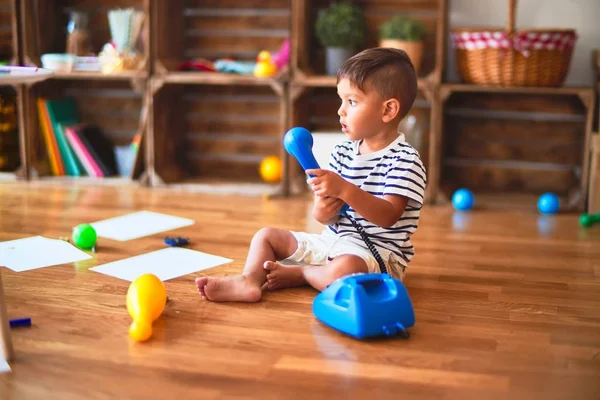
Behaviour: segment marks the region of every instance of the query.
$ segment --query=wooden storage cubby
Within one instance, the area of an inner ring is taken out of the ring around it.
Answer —
[[[317,40],[314,26],[318,13],[329,5],[332,1],[322,0],[292,0],[292,34],[296,39],[292,44],[291,60],[293,73],[290,90],[290,126],[302,126],[312,131],[332,131],[341,132],[337,114],[339,99],[336,93],[336,76],[325,75],[324,48]],[[447,20],[447,0],[425,0],[421,1],[407,0],[390,1],[384,0],[361,0],[357,2],[364,11],[368,27],[365,48],[378,46],[379,26],[394,15],[406,15],[424,22],[428,29],[423,60],[418,79],[419,93],[410,115],[416,117],[420,132],[417,139],[404,129],[407,120],[402,121],[399,130],[407,132],[407,141],[416,146],[426,166],[429,162],[429,133],[437,104],[434,100],[437,86],[441,82],[445,59],[445,35]],[[288,164],[290,181],[299,183],[300,189],[305,188],[302,169],[295,160],[289,159]]]
[[[153,40],[155,44],[154,69],[156,75],[162,76],[166,82],[181,83],[205,83],[255,85],[267,85],[276,86],[287,78],[287,70],[282,71],[274,78],[257,78],[252,75],[243,74],[199,71],[181,71],[180,66],[185,62],[197,59],[215,60],[228,59],[244,62],[254,62],[260,51],[265,50],[275,53],[290,36],[290,0],[251,0],[242,2],[234,0],[174,0],[153,4]]]
[[[231,84],[169,84],[153,79],[155,93],[153,97],[151,124],[153,133],[153,159],[149,163],[154,167],[154,184],[184,184],[201,188],[206,185],[232,191],[232,185],[245,184],[257,184],[256,189],[265,190],[259,175],[259,164],[264,157],[271,155],[283,156],[281,142],[287,119],[287,109],[284,92],[278,93],[268,86]]]
[[[419,74],[421,79],[434,83],[441,82],[445,56],[445,44],[446,14],[447,0],[398,0],[394,1],[386,0],[360,0],[355,2],[363,9],[368,27],[365,48],[377,47],[379,38],[379,26],[395,14],[402,14],[423,21],[427,28],[427,33],[423,58],[423,63]],[[297,38],[292,43],[292,67],[294,71],[294,81],[305,86],[328,86],[335,85],[335,77],[325,74],[324,48],[318,41],[315,34],[315,23],[318,13],[327,7],[334,0],[292,0],[293,6],[292,12],[293,18],[293,37]]]
[[[8,85],[0,87],[0,94],[10,100],[14,105],[16,112],[13,116],[2,115],[0,123],[15,126],[7,131],[0,132],[0,179],[12,180],[26,178],[26,148],[25,135],[26,131],[23,123],[24,89],[22,85]],[[18,20],[20,4],[19,0],[1,0],[0,5],[0,62],[9,65],[19,65],[21,49],[19,43]]]
[[[534,210],[537,196],[545,192],[553,192],[561,197],[566,210],[583,210],[588,190],[589,156],[594,104],[593,90],[586,88],[562,87],[558,88],[512,87],[491,87],[457,84],[443,84],[439,91],[440,112],[433,130],[429,178],[430,194],[438,201],[446,202],[458,187],[468,187],[478,194],[492,193],[494,203],[507,205],[517,197],[525,198]]]
[[[20,4],[19,0],[0,0],[0,62],[1,62],[13,65],[18,65],[20,58],[19,51],[18,26],[18,16]]]
[[[103,79],[107,80],[120,79],[145,78],[149,76],[150,66],[150,0],[22,0],[21,27],[22,25],[23,60],[26,65],[41,66],[41,56],[46,53],[62,53],[66,52],[67,34],[67,26],[69,19],[70,11],[85,11],[88,15],[88,25],[92,52],[98,55],[104,45],[111,40],[110,30],[107,13],[110,9],[123,8],[133,8],[145,12],[145,21],[142,31],[143,55],[145,60],[140,65],[138,70],[131,70],[104,75],[97,71],[85,72],[56,72],[54,79],[66,78],[95,79]]]
[[[33,86],[28,90],[29,110],[27,124],[29,128],[30,142],[30,151],[32,163],[32,174],[35,179],[54,180],[75,179],[81,182],[99,182],[98,178],[62,176],[53,176],[49,168],[47,147],[41,132],[38,113],[37,102],[38,97],[53,99],[69,96],[75,99],[81,123],[93,124],[101,128],[105,136],[116,146],[130,145],[136,133],[141,132],[144,138],[145,122],[144,116],[147,112],[147,106],[145,94],[137,92],[131,88],[131,83],[126,80],[96,80],[62,79],[51,79]],[[145,169],[145,150],[143,142],[147,139],[143,138],[135,159],[135,166],[130,176],[123,177],[117,176],[102,178],[102,183],[115,184],[124,183],[140,178]]]
[[[108,10],[116,8],[134,8],[145,12],[145,23],[142,30],[144,59],[138,69],[108,74],[103,74],[98,71],[55,72],[54,76],[47,81],[35,84],[26,91],[26,116],[25,123],[27,127],[29,172],[34,178],[47,178],[53,180],[72,179],[72,177],[51,176],[48,164],[48,153],[40,131],[37,103],[38,97],[55,98],[68,95],[75,98],[82,122],[96,124],[115,145],[124,145],[131,142],[136,133],[141,132],[142,142],[146,142],[147,88],[147,80],[150,70],[150,0],[22,0],[20,17],[24,65],[41,66],[41,56],[46,53],[65,53],[67,38],[67,27],[70,11],[81,10],[87,13],[92,52],[97,54],[111,38],[107,14]],[[139,178],[145,170],[144,155],[144,146],[140,145],[132,176],[123,178],[114,177],[102,179],[102,183],[115,183]],[[83,176],[74,178],[81,182],[87,181],[87,177]]]
[[[263,186],[259,174],[259,164],[264,157],[271,155],[286,157],[282,150],[282,141],[287,125],[287,68],[271,78],[259,78],[249,74],[180,70],[181,63],[200,58],[212,61],[226,58],[244,62],[255,61],[261,49],[275,53],[290,36],[290,0],[251,0],[243,2],[231,0],[177,0],[153,4],[154,71],[152,81],[151,134],[148,163],[152,171],[152,183],[157,184],[221,187],[249,183],[262,190]]]
[[[21,123],[19,120],[20,111],[19,102],[22,96],[22,88],[11,86],[0,86],[0,179],[7,180],[12,180],[24,177],[23,160]]]

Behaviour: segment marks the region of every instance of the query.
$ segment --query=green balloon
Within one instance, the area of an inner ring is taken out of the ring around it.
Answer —
[[[73,228],[72,239],[74,244],[78,247],[89,250],[95,246],[97,238],[97,235],[95,230],[91,225],[87,224],[81,224]]]
[[[582,214],[579,221],[581,226],[587,227],[591,225],[591,220],[590,216],[586,214]]]

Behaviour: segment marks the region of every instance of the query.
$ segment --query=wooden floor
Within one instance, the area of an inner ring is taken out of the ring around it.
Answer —
[[[435,399],[600,399],[600,226],[588,229],[579,228],[576,214],[541,218],[533,206],[524,211],[482,210],[457,215],[448,207],[425,207],[414,242],[417,251],[405,281],[414,305],[417,323],[412,329],[410,339],[355,341],[320,324],[310,310],[316,291],[304,288],[268,293],[258,304],[217,304],[201,300],[194,286],[195,274],[165,282],[170,301],[157,323],[153,339],[146,344],[131,343],[128,336],[129,317],[125,308],[126,282],[87,270],[95,265],[163,248],[162,234],[127,242],[100,241],[92,261],[16,273],[2,268],[9,317],[31,316],[34,326],[12,330],[16,354],[12,373],[0,375],[0,399],[104,399],[108,398],[179,399],[290,399],[346,398]],[[54,238],[69,236],[72,226],[146,209],[195,219],[196,224],[176,232],[191,237],[191,248],[235,259],[234,263],[207,271],[216,277],[240,272],[250,239],[259,227],[272,226],[298,230],[307,228],[308,200],[273,200],[120,187],[77,187],[42,184],[7,183],[0,185],[0,241],[36,235]]]

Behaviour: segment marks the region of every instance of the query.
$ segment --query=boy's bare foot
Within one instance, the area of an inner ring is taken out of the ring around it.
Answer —
[[[210,301],[223,302],[229,301],[246,302],[256,302],[260,300],[262,293],[260,288],[254,285],[242,275],[218,278],[214,277],[200,277],[195,280],[198,290],[201,296]]]
[[[266,261],[263,266],[265,270],[269,271],[266,277],[267,279],[267,286],[269,290],[275,290],[285,288],[302,286],[307,284],[301,266],[288,266],[270,261]]]

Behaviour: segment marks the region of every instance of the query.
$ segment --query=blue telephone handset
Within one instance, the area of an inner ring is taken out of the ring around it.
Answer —
[[[313,169],[319,169],[321,168],[316,160],[312,151],[313,143],[314,143],[312,135],[307,129],[300,127],[291,128],[285,135],[284,140],[284,146],[287,152],[296,158],[304,170]],[[339,211],[340,215],[347,213],[349,206],[345,203]]]

